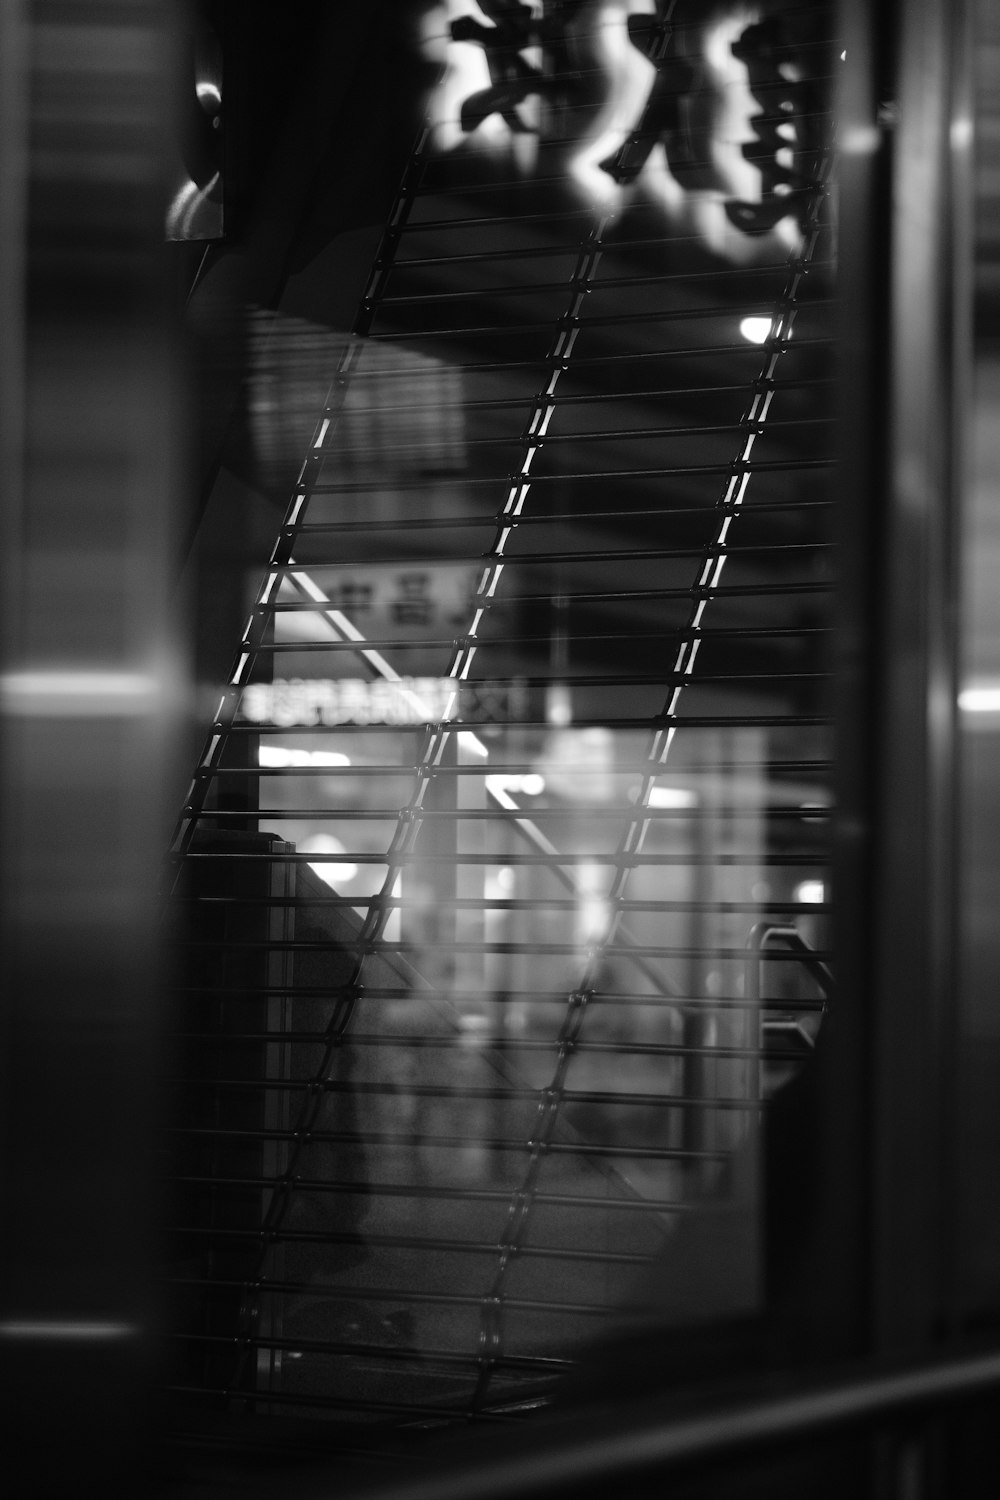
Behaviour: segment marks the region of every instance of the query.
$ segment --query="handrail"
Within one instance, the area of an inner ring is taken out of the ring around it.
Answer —
[[[880,1367],[861,1365],[837,1376],[822,1375],[807,1383],[797,1377],[792,1392],[733,1398],[709,1410],[671,1420],[655,1396],[631,1405],[626,1414],[606,1404],[537,1431],[519,1430],[516,1446],[507,1437],[500,1445],[481,1433],[456,1465],[423,1470],[412,1479],[373,1484],[351,1492],[383,1500],[510,1500],[546,1496],[624,1493],[641,1476],[702,1460],[723,1460],[840,1431],[911,1421],[921,1413],[1000,1391],[1000,1348],[939,1360]],[[330,1482],[312,1489],[296,1483],[297,1500],[315,1500],[332,1493]]]
[[[766,947],[774,941],[781,941],[795,951],[798,961],[818,986],[824,997],[824,1014],[835,993],[835,981],[829,966],[816,956],[810,945],[794,925],[773,923],[766,920],[753,925],[747,941],[746,990],[747,999],[760,1001],[760,973]]]

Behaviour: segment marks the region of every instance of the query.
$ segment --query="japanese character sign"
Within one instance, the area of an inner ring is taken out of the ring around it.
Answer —
[[[477,589],[482,570],[478,565],[435,562],[406,564],[320,565],[310,569],[311,578],[321,588],[326,606],[344,616],[351,625],[367,636],[402,636],[408,639],[449,636],[466,629],[474,612]],[[281,615],[282,638],[292,638],[296,625],[296,615]],[[300,619],[307,636],[313,635],[315,627],[306,615]],[[282,597],[293,600],[298,596],[287,586]]]
[[[700,232],[715,250],[741,260],[752,257],[755,245],[776,237],[793,247],[800,239],[826,150],[831,118],[826,94],[834,58],[829,17],[797,8],[783,13],[764,6],[706,4],[688,0],[449,0],[429,18],[445,68],[430,110],[434,137],[440,150],[459,149],[464,141],[511,150],[520,167],[530,169],[539,144],[564,146],[566,175],[605,211],[620,211],[640,195],[660,202],[671,218]]]

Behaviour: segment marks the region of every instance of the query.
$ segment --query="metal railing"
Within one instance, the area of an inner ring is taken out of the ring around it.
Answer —
[[[839,1372],[787,1378],[788,1388],[777,1392],[736,1391],[702,1410],[666,1416],[663,1399],[653,1396],[622,1411],[608,1405],[538,1431],[520,1431],[517,1449],[479,1435],[473,1459],[421,1470],[415,1478],[364,1487],[364,1491],[385,1500],[501,1500],[512,1497],[625,1494],[644,1480],[661,1480],[686,1466],[742,1460],[756,1454],[779,1453],[805,1441],[850,1434],[893,1433],[900,1450],[882,1494],[897,1496],[921,1494],[928,1457],[922,1445],[923,1427],[933,1416],[1000,1392],[1000,1348],[965,1351],[948,1358],[893,1364],[864,1363]],[[314,1487],[297,1487],[299,1500],[330,1493],[323,1482]]]

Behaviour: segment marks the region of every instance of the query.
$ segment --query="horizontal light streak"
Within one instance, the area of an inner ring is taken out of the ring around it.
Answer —
[[[660,809],[684,809],[697,807],[699,798],[696,793],[690,790],[676,787],[654,787],[649,793],[646,804],[649,808]]]
[[[125,717],[144,715],[164,698],[163,685],[154,675],[138,672],[63,669],[12,672],[0,675],[0,704],[6,713],[23,717]]]
[[[139,1331],[138,1327],[131,1323],[109,1320],[88,1320],[48,1318],[44,1319],[25,1318],[4,1320],[0,1324],[0,1338],[29,1342],[49,1341],[56,1342],[112,1342],[136,1337]]]
[[[958,706],[965,713],[1000,713],[1000,683],[967,687],[958,694]]]
[[[349,756],[341,752],[313,751],[261,745],[258,751],[258,765],[263,768],[312,767],[348,767],[351,763]]]

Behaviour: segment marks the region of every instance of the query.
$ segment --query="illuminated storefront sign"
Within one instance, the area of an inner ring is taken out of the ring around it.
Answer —
[[[318,566],[309,570],[331,606],[345,614],[365,632],[416,637],[444,631],[450,633],[466,624],[473,609],[481,567],[458,564],[416,562],[404,565],[353,564],[348,566]]]
[[[443,637],[449,639],[466,627],[475,609],[482,565],[414,561],[406,564],[321,564],[295,571],[301,592],[320,608],[348,620],[355,639],[385,643],[397,640],[418,643]],[[281,615],[281,640],[285,643],[316,638],[316,616],[311,612]],[[295,601],[295,585],[288,583],[282,599]],[[504,607],[497,605],[497,618]]]
[[[769,14],[760,6],[656,4],[656,0],[563,0],[562,4],[521,3],[517,0],[450,0],[427,17],[427,50],[445,65],[431,104],[432,140],[444,152],[470,140],[512,153],[520,168],[531,170],[540,145],[572,137],[566,146],[565,173],[602,210],[616,213],[637,197],[660,203],[673,222],[701,235],[712,248],[735,259],[748,259],[762,243],[799,244],[827,144],[830,111],[819,79],[829,75],[830,27],[820,16],[810,22]]]
[[[402,677],[394,679],[307,679],[298,677],[248,685],[243,692],[240,709],[244,721],[278,729],[321,726],[364,725],[417,725],[455,720],[480,723],[504,720],[510,717],[519,685],[505,682],[461,682],[449,677]]]

